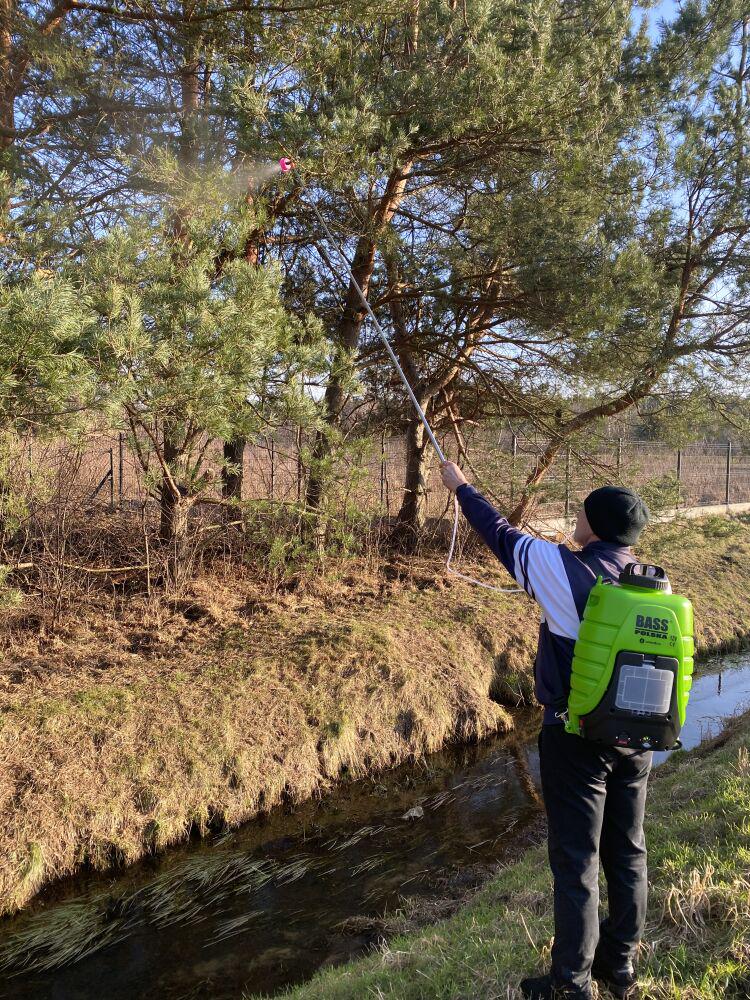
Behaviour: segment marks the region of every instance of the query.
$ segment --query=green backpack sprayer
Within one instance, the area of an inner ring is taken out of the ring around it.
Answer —
[[[566,726],[567,731],[606,745],[643,750],[676,748],[680,746],[679,733],[684,722],[692,680],[694,647],[692,605],[687,598],[672,593],[668,578],[661,567],[632,563],[621,572],[618,585],[604,582],[599,577],[588,598],[574,652]]]

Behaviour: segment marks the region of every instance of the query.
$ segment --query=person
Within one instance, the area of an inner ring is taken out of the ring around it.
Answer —
[[[542,790],[548,822],[548,854],[554,882],[554,937],[549,974],[520,982],[521,994],[533,1000],[592,997],[592,977],[605,985],[619,999],[635,995],[634,961],[644,925],[647,899],[646,851],[643,827],[647,782],[652,762],[652,752],[602,746],[565,731],[564,725],[574,646],[590,589],[598,577],[615,582],[623,568],[636,560],[631,549],[648,521],[648,508],[632,490],[607,485],[590,493],[578,514],[573,537],[580,550],[537,539],[510,525],[470,483],[456,464],[447,461],[440,467],[444,485],[455,493],[466,519],[527,594],[541,606],[542,616],[534,671],[536,696],[544,709],[539,745]],[[598,887],[600,860],[607,882],[609,915],[600,925]]]

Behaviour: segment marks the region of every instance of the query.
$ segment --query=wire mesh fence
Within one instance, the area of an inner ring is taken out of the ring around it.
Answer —
[[[623,482],[647,494],[657,488],[669,506],[680,507],[750,502],[750,446],[711,441],[694,443],[678,449],[662,442],[617,438],[601,442],[597,448],[585,451],[573,445],[561,448],[552,467],[534,491],[535,510],[542,519],[573,514],[588,491],[604,482]],[[138,445],[124,435],[96,434],[74,445],[68,442],[27,443],[15,459],[23,465],[36,490],[54,496],[63,489],[69,500],[124,509],[149,501],[156,479],[138,455]],[[407,454],[405,438],[381,435],[357,443],[337,459],[338,502],[361,511],[395,516],[403,500]],[[242,499],[292,503],[304,500],[310,467],[311,439],[299,430],[287,428],[248,444],[244,451]],[[474,480],[502,509],[509,509],[518,501],[545,445],[541,439],[477,428],[464,444]],[[222,443],[205,442],[201,466],[206,497],[221,496]],[[440,517],[447,512],[446,496],[434,461],[425,474],[427,516]],[[447,436],[442,444],[448,457],[460,458],[457,440]]]
[[[533,489],[536,512],[540,518],[557,518],[575,514],[587,492],[606,482],[620,482],[641,492],[655,503],[677,508],[750,502],[750,447],[739,447],[726,442],[707,441],[676,448],[665,443],[617,438],[603,443],[595,450],[562,447],[544,479]],[[494,439],[485,432],[480,432],[466,443],[471,467],[470,478],[504,510],[510,510],[519,500],[529,477],[537,466],[544,444],[537,438],[498,434]],[[405,448],[403,440],[391,439],[386,442],[383,461],[388,488],[386,495],[400,503],[404,488]],[[427,482],[429,513],[434,516],[441,514],[446,498],[436,469],[432,467]],[[447,439],[443,444],[449,457],[458,458],[458,444]]]

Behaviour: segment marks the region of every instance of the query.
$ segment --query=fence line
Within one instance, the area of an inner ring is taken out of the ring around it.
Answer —
[[[579,453],[574,444],[564,450],[534,495],[540,516],[557,517],[571,514],[589,490],[605,481],[623,481],[649,496],[658,494],[670,506],[685,507],[750,501],[750,449],[727,442],[701,442],[676,449],[662,442],[646,442],[620,438],[606,441],[590,453]],[[46,481],[65,475],[91,504],[106,502],[111,510],[140,504],[149,495],[143,471],[128,439],[122,434],[91,436],[83,447],[60,443],[36,444],[23,450],[31,480]],[[395,516],[403,497],[406,455],[405,438],[380,435],[375,441],[355,442],[337,465],[338,498],[342,505]],[[295,502],[303,499],[309,470],[309,445],[301,431],[284,430],[247,446],[243,462],[243,499]],[[506,509],[515,504],[544,444],[540,439],[478,428],[468,437],[467,446],[472,465],[482,478],[476,484]],[[430,516],[441,516],[445,508],[445,496],[434,461],[426,480],[427,511]],[[220,496],[220,474],[223,458],[220,441],[208,445],[203,465],[210,477],[208,492]],[[456,443],[448,436],[442,443],[447,454],[456,458]]]

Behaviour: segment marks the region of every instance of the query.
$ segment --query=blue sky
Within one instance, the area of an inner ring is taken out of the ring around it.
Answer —
[[[635,8],[636,18],[639,13],[648,17],[650,24],[650,33],[653,38],[658,37],[658,25],[660,20],[670,21],[673,18],[679,6],[678,0],[662,0],[654,7],[645,11],[637,6]]]

